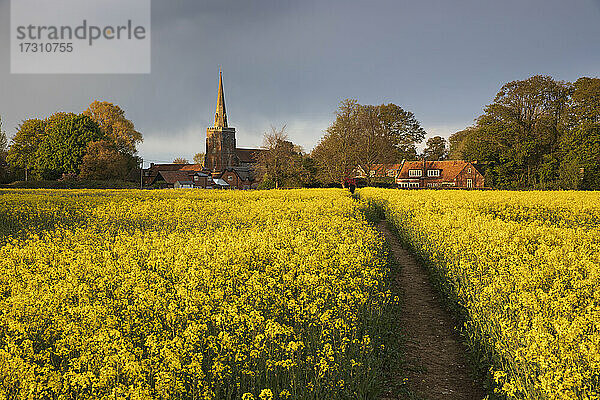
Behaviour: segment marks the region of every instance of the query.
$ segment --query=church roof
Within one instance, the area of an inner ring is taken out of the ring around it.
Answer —
[[[222,74],[220,70],[220,75],[218,93],[214,127],[228,127],[227,120],[224,95],[222,78]]]
[[[262,150],[263,149],[250,149],[236,148],[235,153],[239,160],[244,163],[253,163],[258,161],[258,156]]]

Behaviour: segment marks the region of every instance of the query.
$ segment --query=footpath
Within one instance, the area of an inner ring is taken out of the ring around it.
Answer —
[[[397,265],[392,274],[392,291],[402,300],[402,313],[398,316],[399,324],[406,338],[404,345],[405,364],[404,373],[408,380],[406,384],[415,399],[475,400],[485,398],[485,392],[481,384],[473,377],[468,361],[467,350],[456,328],[456,322],[445,308],[436,290],[430,282],[427,272],[407,250],[403,248],[399,240],[388,228],[386,221],[380,221],[376,228],[385,236]],[[382,399],[398,399],[398,395],[389,390],[384,392]]]

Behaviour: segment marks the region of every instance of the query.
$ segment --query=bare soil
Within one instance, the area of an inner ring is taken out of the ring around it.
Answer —
[[[401,244],[397,237],[391,232],[385,221],[381,221],[377,227],[384,236],[389,245],[397,266],[392,273],[392,289],[402,300],[402,313],[398,316],[399,324],[405,336],[403,346],[405,361],[404,374],[407,379],[404,384],[412,395],[408,397],[419,399],[472,400],[485,398],[485,392],[480,381],[475,378],[469,365],[468,352],[457,329],[457,322],[444,306],[435,287],[431,284],[426,270]],[[389,389],[385,390],[382,399],[398,399],[407,397],[406,393],[396,393],[391,384]]]

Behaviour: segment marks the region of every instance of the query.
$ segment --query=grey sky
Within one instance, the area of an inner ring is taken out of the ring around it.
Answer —
[[[157,0],[152,3],[152,73],[148,75],[11,75],[9,57],[9,1],[0,0],[0,111],[6,132],[12,136],[21,120],[34,117],[45,117],[56,111],[81,111],[96,98],[119,104],[145,137],[139,153],[147,160],[169,161],[178,156],[190,158],[197,152],[204,151],[205,128],[213,123],[219,66],[222,66],[229,124],[237,129],[238,147],[260,146],[265,130],[286,123],[290,139],[310,152],[334,117],[333,113],[342,99],[352,97],[366,104],[395,103],[414,113],[429,134],[446,136],[471,124],[493,98],[503,83],[537,74],[549,74],[557,79],[573,81],[579,76],[600,76],[600,0],[409,1],[325,1],[237,1]]]

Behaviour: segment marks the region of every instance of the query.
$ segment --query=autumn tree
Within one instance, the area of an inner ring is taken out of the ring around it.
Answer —
[[[196,153],[193,158],[193,162],[196,164],[200,164],[202,165],[204,164],[205,154],[206,153]]]
[[[101,131],[105,136],[108,141],[112,143],[119,152],[133,156],[137,151],[136,146],[143,141],[142,134],[135,129],[133,122],[127,119],[123,110],[117,105],[107,102],[94,101],[83,113],[97,123]]]
[[[263,187],[271,181],[275,188],[293,185],[299,181],[299,175],[302,165],[302,149],[298,146],[289,141],[284,126],[280,129],[271,126],[271,131],[264,134],[262,150],[258,157],[257,170],[262,175]]]
[[[106,140],[101,140],[88,143],[85,154],[82,160],[80,171],[80,177],[86,179],[102,180],[119,179],[125,179],[128,172],[128,160],[122,153],[117,150],[113,143]]]
[[[447,144],[446,140],[440,136],[435,136],[427,140],[425,148],[422,155],[425,160],[430,161],[442,161],[446,159],[448,154]]]
[[[359,106],[356,100],[348,99],[341,102],[337,111],[335,112],[336,118],[332,125],[328,127],[325,134],[317,145],[313,150],[311,154],[317,165],[319,170],[319,177],[321,181],[327,184],[338,184],[343,183],[350,176],[357,165],[357,156],[356,152],[358,140],[358,120]]]
[[[175,164],[189,164],[189,161],[187,159],[180,157],[178,157],[173,160],[174,165]]]
[[[416,159],[416,144],[423,140],[425,133],[412,113],[404,110],[399,106],[392,104],[375,106],[358,104],[356,100],[349,99],[342,101],[336,113],[336,119],[327,130],[325,135],[314,150],[312,154],[322,172],[324,181],[330,183],[340,183],[350,176],[356,167],[360,167],[366,175],[368,181],[377,164],[389,164],[397,162],[403,159]]]

